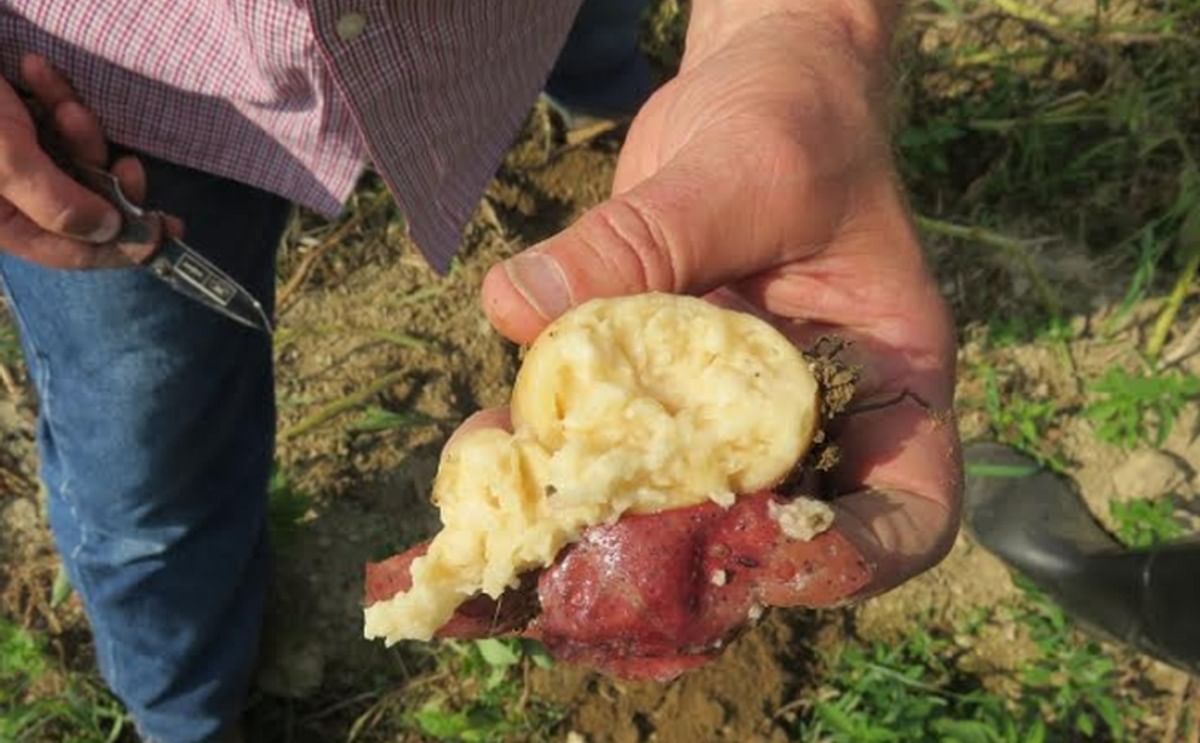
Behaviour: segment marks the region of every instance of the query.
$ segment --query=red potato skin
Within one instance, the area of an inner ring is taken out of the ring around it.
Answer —
[[[872,570],[849,541],[834,528],[806,542],[788,538],[769,515],[768,502],[779,497],[764,492],[741,497],[728,510],[710,503],[648,515],[627,515],[613,525],[588,528],[579,541],[563,550],[551,568],[525,576],[520,587],[505,593],[498,602],[481,595],[464,604],[437,634],[448,639],[516,634],[541,640],[556,658],[593,667],[618,678],[666,681],[709,662],[764,606],[828,608],[845,602],[869,582]],[[366,566],[366,599],[368,604],[389,598],[410,586],[409,564],[427,548],[425,543],[386,560]]]

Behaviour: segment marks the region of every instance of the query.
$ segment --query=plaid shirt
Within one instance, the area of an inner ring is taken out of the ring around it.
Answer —
[[[83,100],[98,114],[111,140],[167,160],[260,187],[329,216],[339,213],[367,159],[373,163],[406,213],[411,234],[433,267],[445,271],[459,244],[462,228],[539,90],[578,9],[581,0],[210,0],[203,2],[104,0],[0,0],[0,75],[15,81],[21,53],[41,52],[70,78]]]

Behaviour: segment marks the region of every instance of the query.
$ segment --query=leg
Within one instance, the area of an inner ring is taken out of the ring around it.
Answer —
[[[268,576],[265,491],[273,454],[274,406],[270,340],[180,296],[139,270],[51,271],[0,253],[0,277],[10,294],[40,406],[38,435],[42,477],[48,489],[51,527],[69,576],[88,610],[102,674],[129,709],[146,739],[173,743],[212,740],[240,714],[254,668]],[[274,254],[289,208],[284,201],[255,189],[146,158],[152,206],[179,215],[187,224],[187,239],[256,294],[265,307],[271,308]]]
[[[546,85],[546,94],[555,105],[572,113],[593,116],[621,116],[634,114],[649,95],[653,85],[649,64],[640,50],[639,40],[641,18],[648,0],[585,0]]]

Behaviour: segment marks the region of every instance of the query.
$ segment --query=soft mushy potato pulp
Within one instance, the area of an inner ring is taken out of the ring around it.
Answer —
[[[522,573],[547,566],[589,526],[613,523],[625,513],[651,513],[711,501],[729,507],[737,496],[769,488],[783,480],[807,452],[820,421],[818,383],[802,353],[771,325],[752,315],[724,309],[697,298],[660,294],[593,300],[570,311],[546,329],[529,350],[518,373],[512,397],[513,433],[497,429],[478,430],[457,438],[443,454],[433,491],[443,525],[425,554],[411,563],[411,589],[365,608],[365,636],[393,643],[402,639],[430,639],[461,604],[481,591],[494,598],[517,584]]]

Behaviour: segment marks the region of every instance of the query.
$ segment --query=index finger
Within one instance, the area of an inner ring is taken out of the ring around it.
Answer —
[[[25,104],[10,86],[0,80],[0,196],[40,228],[54,234],[100,243],[111,240],[120,229],[120,215],[112,205],[71,178],[59,168],[40,146],[30,113]]]
[[[839,479],[844,484],[851,480],[857,486],[832,501],[840,530],[875,568],[873,578],[857,598],[883,593],[935,566],[950,551],[959,527],[962,478],[958,437],[953,420],[936,418],[922,410],[912,411],[880,411],[852,424],[852,431],[843,436],[846,466]]]
[[[41,106],[49,113],[51,121],[46,124],[56,127],[61,142],[73,158],[96,167],[106,166],[108,155],[107,143],[97,117],[80,99],[68,80],[45,59],[35,54],[27,54],[22,59],[22,74],[28,87]]]
[[[24,143],[0,136],[0,195],[43,230],[59,235],[95,243],[104,243],[113,239],[120,230],[121,216],[111,204],[64,173],[49,156],[32,142]]]

